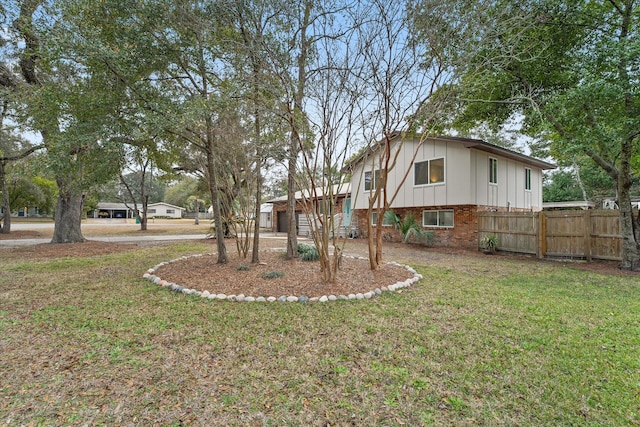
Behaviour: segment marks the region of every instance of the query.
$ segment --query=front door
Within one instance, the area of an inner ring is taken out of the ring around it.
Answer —
[[[346,198],[344,202],[343,214],[343,224],[341,224],[345,227],[349,227],[351,222],[351,200],[350,198]]]

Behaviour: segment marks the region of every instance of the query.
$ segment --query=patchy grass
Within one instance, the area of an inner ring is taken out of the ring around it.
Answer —
[[[542,425],[635,425],[640,423],[640,278],[616,277],[575,270],[559,265],[487,257],[471,259],[452,254],[447,261],[414,266],[426,279],[401,293],[387,293],[373,300],[317,304],[217,302],[170,292],[141,278],[143,271],[159,262],[212,249],[209,245],[190,241],[143,248],[133,252],[76,259],[0,259],[0,425],[103,425],[126,424],[153,425]]]

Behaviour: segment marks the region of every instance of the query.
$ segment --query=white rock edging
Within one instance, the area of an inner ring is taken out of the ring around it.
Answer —
[[[193,295],[212,300],[243,302],[266,302],[270,303],[279,302],[318,302],[323,303],[331,301],[352,300],[362,300],[371,299],[382,294],[386,291],[392,292],[412,285],[423,279],[422,275],[418,273],[412,267],[392,261],[386,264],[404,268],[414,276],[402,282],[397,282],[393,284],[366,292],[354,294],[336,296],[332,295],[308,298],[304,296],[285,295],[277,297],[273,296],[262,296],[254,297],[241,294],[237,295],[226,295],[222,293],[211,293],[207,290],[201,291],[186,288],[175,283],[171,283],[164,280],[155,274],[158,269],[171,263],[185,260],[191,257],[199,257],[204,255],[202,253],[189,256],[184,256],[170,261],[162,262],[147,270],[142,277],[160,286],[168,288],[177,293],[182,293],[186,295]],[[344,257],[366,260],[368,258],[356,256],[344,255]]]

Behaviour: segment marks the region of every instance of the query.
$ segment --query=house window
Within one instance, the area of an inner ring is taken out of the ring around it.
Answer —
[[[168,214],[174,214],[175,212],[175,210],[173,209],[167,209],[166,212]]]
[[[440,158],[421,162],[414,163],[414,186],[422,185],[444,183],[445,179],[444,168],[444,158]]]
[[[423,212],[423,218],[422,222],[424,227],[454,227],[454,210],[427,210]]]
[[[156,209],[148,209],[148,213],[150,214],[154,214],[156,213]]]
[[[393,226],[394,224],[392,218],[387,218],[383,217],[383,221],[382,225],[385,226]],[[371,224],[375,226],[377,223],[378,213],[376,212],[372,212],[371,217]]]
[[[365,172],[364,176],[365,180],[364,187],[365,191],[371,191],[375,190],[379,179],[380,171],[381,170],[376,170],[373,174],[373,183],[372,180],[372,172],[370,171]]]
[[[498,183],[497,172],[498,172],[497,167],[497,159],[493,158],[489,158],[489,183],[496,184]]]
[[[531,169],[529,168],[525,168],[525,190],[531,190]]]

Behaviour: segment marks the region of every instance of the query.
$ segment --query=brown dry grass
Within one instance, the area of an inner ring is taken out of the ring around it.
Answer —
[[[147,247],[100,244],[113,249],[109,254],[97,250],[89,256],[71,256],[71,246],[57,244],[57,253],[21,252],[22,248],[0,250],[0,425],[292,425],[299,426],[356,425],[638,425],[637,397],[640,378],[637,365],[640,300],[640,278],[579,270],[585,263],[542,262],[531,259],[385,244],[385,259],[413,264],[426,279],[400,293],[386,293],[373,300],[324,304],[233,304],[173,293],[140,278],[146,268],[180,256],[212,252],[211,242],[177,242]],[[367,249],[362,241],[348,241],[345,252],[364,255]],[[285,246],[283,241],[265,240],[263,246]],[[75,247],[87,255],[92,242]]]
[[[140,231],[140,224],[135,224],[135,220],[130,219],[126,220],[103,220],[89,219],[82,222],[82,232],[85,238],[89,238],[103,236],[130,236],[132,237],[144,235],[196,235],[200,234],[204,237],[208,232],[210,226],[208,220],[202,220],[199,225],[195,225],[193,220],[180,219],[176,220],[150,220],[148,224],[148,229],[144,231]],[[0,240],[51,238],[53,234],[53,223],[49,220],[43,220],[33,223],[37,225],[32,229],[21,229],[26,225],[33,224],[24,219],[18,220],[12,220],[12,231],[8,234],[0,234]],[[43,228],[44,225],[48,226]]]

